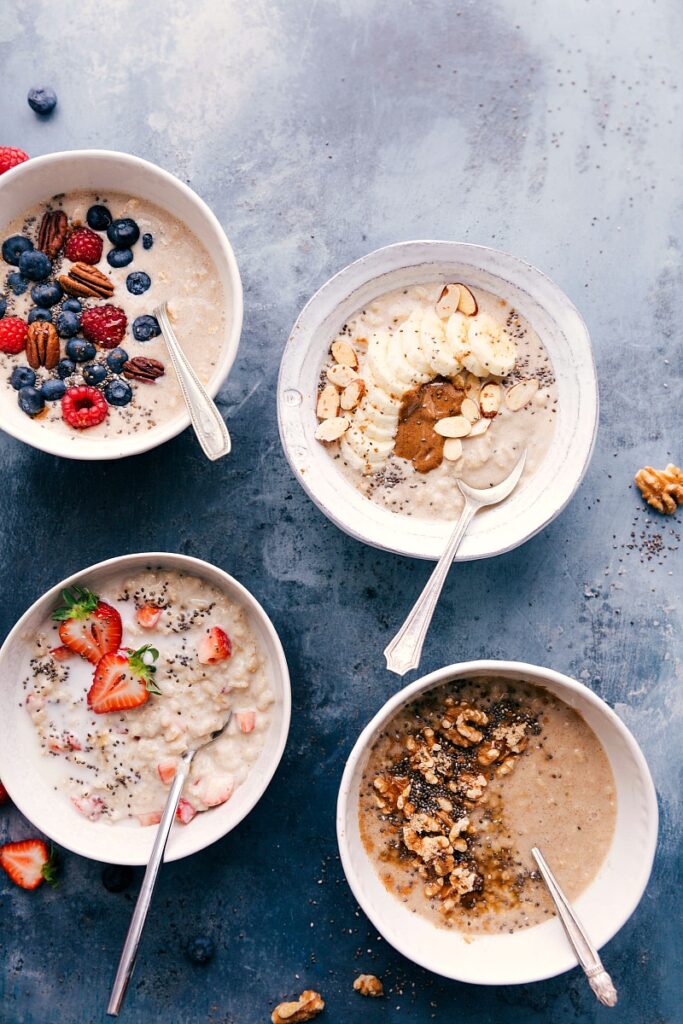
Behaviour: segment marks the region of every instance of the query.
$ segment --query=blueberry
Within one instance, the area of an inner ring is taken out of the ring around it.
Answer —
[[[96,347],[91,343],[83,339],[77,338],[72,338],[67,342],[66,349],[66,353],[69,358],[77,362],[87,362],[93,360],[96,355]]]
[[[124,365],[128,360],[128,355],[124,349],[118,347],[109,351],[106,357],[106,362],[112,372],[117,373],[121,373]]]
[[[104,205],[93,205],[88,209],[86,217],[88,226],[95,231],[105,231],[112,222],[112,216],[109,210]]]
[[[139,227],[133,219],[129,218],[121,218],[113,221],[107,228],[107,236],[112,243],[118,248],[130,247],[136,243],[140,235]]]
[[[144,249],[148,250],[152,248],[154,241],[153,235],[150,233],[145,233],[142,237],[142,244]]]
[[[102,363],[88,363],[82,370],[83,377],[87,384],[94,386],[102,383],[107,378],[107,369]]]
[[[63,380],[51,378],[44,382],[41,387],[41,394],[46,401],[55,401],[62,398],[66,391],[66,386]]]
[[[129,248],[123,248],[110,250],[107,254],[107,260],[110,266],[116,269],[127,266],[133,259],[133,251]]]
[[[28,280],[18,271],[9,274],[7,278],[7,283],[15,295],[21,295],[26,292],[29,284]]]
[[[63,380],[73,375],[76,371],[76,364],[72,359],[64,358],[66,359],[61,359],[56,368],[59,376]]]
[[[126,279],[126,286],[129,292],[134,295],[139,295],[148,290],[151,284],[151,279],[145,272],[137,271],[129,274]]]
[[[52,271],[52,263],[46,254],[42,252],[33,250],[29,250],[22,253],[19,258],[19,269],[24,276],[35,281],[41,281],[46,279]]]
[[[189,959],[195,963],[200,964],[205,964],[213,958],[215,951],[214,941],[209,936],[197,936],[189,941],[186,947],[186,952]]]
[[[31,295],[36,305],[47,308],[52,306],[59,302],[63,295],[63,291],[59,283],[55,282],[34,285],[31,290]]]
[[[124,380],[116,378],[105,385],[103,390],[104,396],[109,404],[116,406],[125,406],[130,402],[133,396],[133,391],[129,384]]]
[[[159,325],[155,317],[148,315],[142,315],[134,320],[132,328],[133,334],[136,340],[141,341],[148,341],[152,338],[157,336],[161,333]]]
[[[62,311],[68,311],[78,313],[82,312],[82,304],[78,299],[69,297],[62,304]]]
[[[18,391],[18,402],[21,409],[29,416],[35,416],[43,410],[45,402],[41,392],[32,386],[25,386]]]
[[[123,865],[108,865],[103,868],[101,877],[103,885],[109,892],[116,893],[122,892],[129,887],[133,879],[133,871],[129,866]]]
[[[29,366],[18,366],[13,369],[10,379],[11,386],[16,390],[20,390],[21,388],[34,385],[36,380],[36,374]]]
[[[0,320],[4,315],[7,308],[7,301],[4,296],[0,296]]]
[[[33,250],[33,243],[27,238],[21,235],[15,235],[6,239],[2,245],[2,254],[4,261],[15,266],[19,266],[19,259],[22,253],[28,251]]]
[[[57,97],[55,91],[50,87],[37,87],[29,90],[27,99],[30,107],[38,114],[46,116],[52,113],[57,104]]]
[[[64,309],[58,315],[56,321],[56,327],[58,335],[63,338],[72,338],[77,334],[80,327],[80,318],[77,313]]]
[[[38,307],[33,307],[28,311],[27,322],[30,324],[36,321],[52,322],[52,314],[50,310]]]

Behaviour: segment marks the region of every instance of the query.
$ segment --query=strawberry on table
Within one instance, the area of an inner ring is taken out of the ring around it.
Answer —
[[[230,657],[232,653],[232,644],[230,639],[222,628],[215,626],[209,629],[199,640],[197,646],[197,652],[198,660],[203,664],[214,664]]]
[[[18,317],[5,317],[0,320],[0,351],[10,354],[17,354],[25,348],[28,329],[28,324]]]
[[[9,802],[9,796],[7,790],[0,780],[0,805],[3,805]]]
[[[6,844],[0,848],[0,865],[17,885],[30,891],[36,888],[44,881],[56,886],[54,861],[50,854],[44,841],[37,839],[30,839],[24,841]]]
[[[29,159],[28,154],[19,148],[6,146],[0,146],[0,175]]]
[[[105,654],[117,651],[122,638],[122,624],[120,615],[117,609],[101,600],[98,596],[86,588],[75,586],[62,591],[63,605],[53,612],[52,619],[60,622],[59,635],[63,645],[96,665]]]
[[[153,678],[156,668],[151,662],[157,659],[160,653],[149,645],[145,645],[134,651],[127,650],[105,654],[98,663],[95,671],[93,684],[87,696],[88,707],[96,714],[127,710],[139,706],[147,701],[150,693],[161,694]]]

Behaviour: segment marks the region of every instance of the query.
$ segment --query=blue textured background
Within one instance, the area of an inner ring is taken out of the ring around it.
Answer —
[[[681,520],[663,520],[643,506],[630,481],[640,464],[681,462],[683,272],[681,196],[682,6],[675,0],[588,3],[580,0],[266,2],[21,0],[0,5],[0,143],[20,145],[33,155],[67,148],[108,147],[140,154],[182,177],[212,205],[234,244],[245,284],[245,328],[236,366],[219,399],[234,439],[234,456],[210,466],[189,434],[130,462],[95,465],[62,462],[1,435],[0,544],[5,582],[0,615],[2,635],[49,584],[97,560],[132,550],[175,549],[204,557],[232,572],[264,602],[283,638],[293,678],[294,712],[290,741],[279,773],[257,810],[233,834],[200,855],[164,869],[123,1019],[131,1024],[260,1024],[279,1000],[312,985],[325,995],[327,1021],[527,1023],[609,1019],[633,1024],[670,1024],[681,1019],[680,887],[681,759]],[[456,238],[508,248],[552,275],[580,307],[593,334],[602,392],[601,431],[591,469],[570,508],[541,535],[510,555],[454,569],[437,613],[422,668],[484,655],[531,660],[578,676],[609,701],[638,736],[653,769],[662,808],[660,847],[652,881],[638,912],[603,953],[622,995],[616,1011],[600,1010],[578,972],[534,986],[485,990],[447,982],[412,966],[381,942],[353,901],[340,869],[334,833],[334,803],[342,766],[356,733],[399,683],[383,670],[382,649],[429,572],[429,565],[368,550],[340,533],[317,512],[293,479],[281,452],[276,430],[275,379],[286,335],[302,303],[335,270],[380,244],[415,237]],[[117,896],[103,890],[99,865],[67,855],[60,889],[25,894],[0,878],[0,1019],[3,1024],[84,1024],[100,1021],[137,888]],[[42,123],[25,104],[33,84],[53,84],[60,98],[55,117]],[[214,935],[218,955],[205,969],[187,963],[182,946],[197,931]],[[388,997],[364,1002],[350,987],[361,969],[383,977]],[[15,811],[0,811],[0,838],[21,838],[31,830]]]

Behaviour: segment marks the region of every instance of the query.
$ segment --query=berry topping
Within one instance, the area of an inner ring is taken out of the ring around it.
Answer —
[[[108,406],[105,398],[98,389],[87,385],[73,387],[68,389],[62,399],[62,416],[69,425],[77,429],[86,429],[95,426],[104,421],[108,414]]]
[[[136,340],[145,342],[161,334],[159,325],[155,317],[148,315],[143,315],[134,319],[132,331]]]
[[[78,313],[82,312],[82,303],[77,299],[72,297],[68,297],[62,304],[62,311],[68,311]]]
[[[106,230],[112,221],[112,216],[108,208],[102,205],[96,204],[89,208],[86,215],[86,219],[89,227],[96,231],[102,232]]]
[[[129,274],[126,279],[126,287],[131,294],[138,295],[142,294],[149,289],[151,282],[149,275],[141,271],[137,271]]]
[[[146,629],[152,629],[157,623],[161,615],[162,609],[154,605],[147,604],[138,608],[136,612],[136,618],[139,625]]]
[[[80,262],[91,265],[98,263],[102,256],[103,244],[101,237],[89,228],[84,227],[75,229],[69,236],[66,243],[65,255],[73,262]]]
[[[27,325],[24,321],[17,317],[4,317],[0,323],[0,351],[12,354],[16,354],[22,351],[25,347],[27,331]]]
[[[253,732],[255,726],[256,716],[256,712],[252,710],[244,710],[235,713],[236,722],[241,732],[247,734]]]
[[[7,280],[7,284],[15,295],[21,295],[26,292],[29,284],[28,280],[19,272],[13,272],[8,275]]]
[[[63,295],[63,291],[59,283],[55,282],[49,283],[42,283],[34,285],[31,290],[31,295],[37,306],[48,308],[54,305],[60,301]]]
[[[18,403],[23,412],[30,416],[36,416],[43,411],[45,403],[41,392],[32,386],[25,386],[18,391]]]
[[[49,116],[54,110],[57,104],[57,97],[55,91],[50,87],[34,87],[29,90],[27,98],[29,105],[33,111],[42,116]]]
[[[3,805],[9,802],[9,796],[6,789],[0,781],[0,805]]]
[[[108,403],[114,406],[125,406],[132,400],[133,394],[132,387],[125,381],[118,378],[107,383],[104,388],[104,395]]]
[[[80,338],[72,338],[67,342],[66,349],[66,353],[68,357],[76,362],[85,362],[94,359],[96,355],[96,348],[92,343]]]
[[[139,227],[133,219],[129,218],[121,218],[113,221],[107,228],[107,236],[112,244],[118,248],[128,248],[136,243],[140,235]]]
[[[60,400],[64,395],[66,391],[66,386],[63,380],[59,379],[48,379],[41,385],[41,394],[45,401],[53,401]]]
[[[173,760],[169,760],[158,763],[157,769],[160,779],[164,785],[168,785],[172,782],[176,774],[176,762]]]
[[[63,645],[50,649],[49,653],[53,659],[60,661],[65,661],[72,657],[74,652],[69,648]]]
[[[189,801],[182,797],[179,800],[176,812],[176,819],[184,824],[188,824],[195,817],[197,812],[194,806]]]
[[[90,341],[106,348],[115,348],[124,337],[127,324],[127,317],[123,310],[110,304],[86,309],[82,314],[81,321],[82,334]]]
[[[20,255],[18,264],[21,274],[28,279],[35,281],[42,281],[46,279],[52,271],[52,262],[45,253],[35,250],[27,250]]]
[[[110,250],[107,254],[107,261],[112,268],[118,269],[126,266],[133,261],[133,251],[129,248],[123,248]]]
[[[87,384],[95,386],[102,383],[107,378],[107,369],[102,363],[88,363],[82,370],[83,377]]]
[[[80,327],[80,318],[78,314],[70,310],[62,308],[62,310],[58,315],[56,321],[56,326],[57,334],[63,338],[72,338],[77,334]]]
[[[153,235],[150,233],[145,233],[142,237],[142,244],[144,249],[147,250],[151,249],[154,243]]]
[[[52,315],[51,310],[37,307],[33,307],[28,311],[27,320],[28,324],[34,323],[35,321],[50,322],[52,321]]]
[[[213,664],[226,659],[230,657],[232,653],[232,644],[230,639],[223,629],[217,626],[214,626],[207,630],[206,634],[201,637],[197,645],[197,652],[198,660],[203,664]]]
[[[28,154],[19,148],[6,146],[0,146],[0,175],[29,159]]]
[[[6,239],[2,244],[2,255],[5,262],[14,266],[18,266],[21,254],[34,248],[33,243],[27,238],[21,235],[15,235]]]
[[[63,380],[73,375],[76,371],[76,363],[71,359],[61,359],[57,366],[57,372],[60,378]]]
[[[30,839],[24,841],[6,844],[0,848],[0,864],[12,880],[20,887],[29,890],[35,889],[44,881],[56,886],[55,875],[55,865],[44,841],[37,839]]]
[[[24,387],[34,385],[36,380],[36,375],[33,369],[27,366],[17,366],[12,371],[10,378],[11,385],[15,390],[19,390]]]
[[[106,865],[102,871],[102,883],[109,892],[118,893],[125,891],[130,885],[133,879],[133,873],[131,868],[126,865]]]
[[[56,609],[51,616],[53,620],[60,622],[59,635],[63,645],[95,664],[105,655],[117,650],[121,641],[122,631],[121,617],[117,609],[99,599],[98,595],[85,588],[74,586],[62,592],[63,605]]]
[[[213,940],[207,936],[197,936],[189,941],[186,948],[186,952],[189,959],[193,962],[199,964],[204,964],[210,961],[213,957],[215,953],[215,946]]]
[[[124,365],[128,360],[128,353],[123,349],[118,347],[109,351],[106,357],[106,362],[112,372],[117,373],[121,373]]]
[[[155,666],[146,662],[157,660],[159,652],[148,644],[135,651],[123,651],[105,654],[98,663],[95,671],[93,684],[87,696],[87,702],[90,709],[97,714],[126,710],[141,705],[147,701],[150,693],[161,694],[154,681]]]

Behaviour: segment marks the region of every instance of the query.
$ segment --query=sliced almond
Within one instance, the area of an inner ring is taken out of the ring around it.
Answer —
[[[342,393],[340,402],[342,410],[349,411],[355,409],[365,394],[366,390],[366,386],[364,380],[358,378],[346,387]]]
[[[473,425],[469,435],[467,435],[467,439],[474,438],[483,435],[489,428],[493,420],[489,418],[481,418],[475,423]]]
[[[482,417],[487,418],[491,418],[495,417],[500,407],[501,401],[501,388],[497,383],[489,382],[482,388],[479,398],[479,404]]]
[[[345,416],[339,416],[323,420],[319,425],[315,433],[316,439],[325,443],[331,443],[338,440],[350,426],[350,420]]]
[[[328,384],[319,392],[317,401],[316,412],[319,419],[324,420],[338,416],[340,402],[338,390],[332,384]]]
[[[468,316],[476,315],[478,311],[478,305],[474,296],[470,289],[465,285],[461,283],[458,286],[460,294],[459,296],[458,311]]]
[[[337,363],[343,365],[356,369],[358,366],[358,357],[351,344],[345,341],[335,341],[331,347],[331,354]]]
[[[459,438],[449,438],[444,442],[443,454],[445,459],[452,462],[456,461],[461,457],[463,449],[462,442]]]
[[[337,363],[335,363],[327,369],[327,377],[330,382],[342,390],[358,377],[357,372],[349,366]]]
[[[442,319],[447,319],[457,311],[460,299],[460,288],[456,283],[444,286],[435,307],[437,315]]]
[[[514,412],[523,408],[533,397],[539,389],[539,383],[537,379],[523,379],[508,389],[505,396],[505,403],[508,409]]]
[[[467,397],[478,403],[479,396],[481,389],[482,383],[480,378],[470,372],[468,372],[465,379],[465,389]]]
[[[469,397],[463,400],[460,411],[462,416],[464,416],[472,423],[476,422],[480,417],[479,405]]]
[[[464,416],[454,416],[441,419],[435,424],[434,429],[440,435],[447,438],[458,438],[466,436],[470,433],[472,426],[471,422]]]

